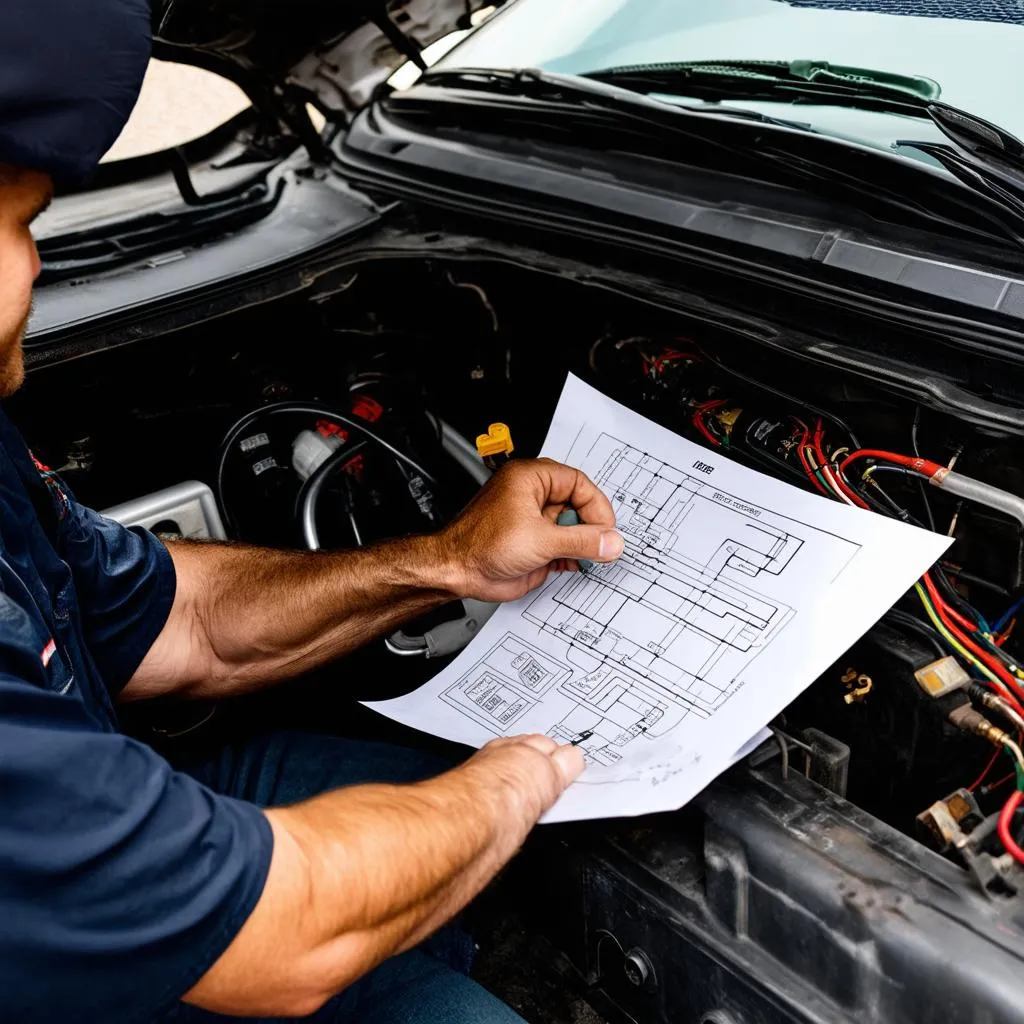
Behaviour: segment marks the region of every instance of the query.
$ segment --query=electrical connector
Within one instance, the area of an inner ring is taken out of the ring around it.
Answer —
[[[1001,747],[1012,741],[1012,737],[1006,732],[1000,729],[992,723],[983,715],[968,704],[964,704],[954,709],[947,717],[952,724],[963,731],[970,732],[987,740],[994,745]]]
[[[939,698],[956,690],[963,689],[970,685],[972,679],[953,656],[946,656],[930,663],[914,672],[914,676],[921,688],[932,698]]]
[[[1024,732],[1024,719],[1008,702],[998,695],[987,690],[979,684],[972,682],[968,690],[973,701],[995,711],[1011,722],[1018,731]]]
[[[509,427],[503,423],[495,423],[490,425],[486,434],[479,435],[476,440],[477,452],[489,468],[495,469],[507,461],[514,451],[514,445]]]

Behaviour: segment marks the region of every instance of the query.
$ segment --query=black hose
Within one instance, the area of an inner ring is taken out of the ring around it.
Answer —
[[[436,484],[436,479],[414,459],[377,433],[366,422],[326,405],[301,402],[280,402],[260,407],[245,415],[230,428],[221,443],[216,476],[216,494],[225,527],[229,534],[234,531],[234,523],[224,497],[224,481],[226,466],[234,445],[244,431],[261,418],[287,414],[308,415],[327,418],[358,433],[416,471],[429,483]]]

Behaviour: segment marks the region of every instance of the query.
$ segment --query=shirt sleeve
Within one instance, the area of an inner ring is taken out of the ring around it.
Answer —
[[[149,748],[119,734],[95,731],[79,701],[25,682],[0,664],[0,931],[0,983],[5,1019],[148,1022],[172,1007],[220,957],[258,902],[268,873],[273,841],[269,823],[256,806],[218,795],[173,769]]]
[[[110,693],[115,695],[127,684],[166,623],[174,600],[176,582],[173,562],[165,546],[154,534],[142,528],[127,528],[69,499],[68,510],[61,523],[61,555],[72,571],[86,644]]]

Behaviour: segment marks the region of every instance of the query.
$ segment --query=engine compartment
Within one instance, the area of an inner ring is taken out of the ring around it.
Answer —
[[[1016,891],[1011,865],[996,841],[994,814],[1012,792],[1013,764],[990,743],[950,722],[949,695],[930,697],[918,675],[950,656],[946,607],[955,623],[992,624],[990,644],[971,635],[969,652],[1016,699],[1019,596],[1024,588],[1024,533],[1014,516],[933,485],[919,469],[926,462],[1014,495],[1024,492],[1024,440],[983,432],[955,414],[922,409],[838,369],[817,368],[760,347],[749,338],[523,268],[427,260],[376,261],[357,266],[342,291],[327,299],[286,298],[118,350],[34,371],[7,409],[40,459],[59,472],[81,501],[101,510],[186,480],[202,480],[216,490],[229,537],[288,548],[310,546],[301,511],[317,466],[332,458],[332,473],[319,478],[314,520],[317,545],[338,548],[441,526],[470,498],[481,478],[445,437],[473,438],[495,421],[510,424],[519,454],[538,450],[567,371],[575,372],[621,402],[695,441],[800,487],[949,533],[956,541],[921,595],[912,592],[775,722],[777,743],[765,745],[754,758],[806,776],[973,871],[976,885],[1001,896]],[[352,699],[405,693],[437,670],[438,662],[374,644],[338,670],[362,682],[340,695],[321,678],[219,709],[216,717],[167,706],[125,712],[129,726],[162,743],[203,743],[203,736],[271,721],[329,730],[376,728],[350,709]],[[989,679],[977,668],[954,692],[980,703]],[[366,441],[352,417],[388,440],[404,459]],[[896,461],[865,456],[848,474],[840,467],[857,450],[896,454]],[[418,635],[462,614],[450,608],[411,632]],[[1017,729],[995,709],[985,714],[1012,735]],[[240,423],[225,455],[220,443]]]

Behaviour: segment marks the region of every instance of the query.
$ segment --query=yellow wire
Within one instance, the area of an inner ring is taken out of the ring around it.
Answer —
[[[946,628],[932,606],[922,585],[918,582],[913,586],[934,626],[955,651],[972,664],[976,666],[990,681],[1002,685],[1002,681],[982,662],[974,656],[959,643]]]

